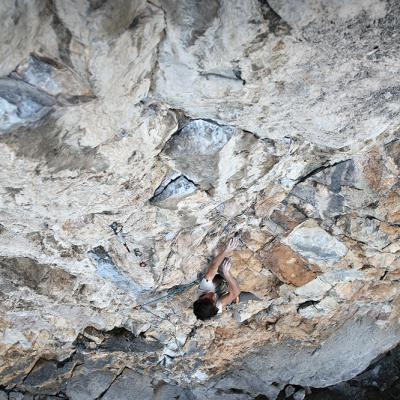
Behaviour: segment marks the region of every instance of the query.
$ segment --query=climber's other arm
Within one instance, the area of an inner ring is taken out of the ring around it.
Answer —
[[[224,258],[228,257],[238,246],[239,242],[239,240],[235,237],[231,239],[230,240],[224,250],[217,255],[211,264],[206,273],[205,278],[208,281],[212,281],[214,277],[217,273],[219,267],[224,259]]]
[[[223,261],[222,270],[224,277],[228,284],[229,294],[222,296],[220,300],[222,307],[224,307],[230,304],[237,299],[240,294],[240,289],[239,285],[237,281],[232,275],[230,272],[231,263],[229,259],[227,259]]]

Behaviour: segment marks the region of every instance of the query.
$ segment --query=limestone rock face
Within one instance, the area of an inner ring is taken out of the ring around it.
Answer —
[[[201,185],[203,189],[207,190],[211,187],[218,176],[218,154],[234,133],[234,129],[230,127],[222,127],[203,120],[195,120],[186,125],[167,142],[163,153],[168,156],[171,161],[174,168],[184,173],[191,179]]]
[[[184,0],[97,0],[5,1],[0,4],[0,321],[0,399],[165,399],[178,398],[187,400],[276,398],[313,399],[321,393],[342,395],[353,379],[369,387],[368,379],[385,379],[382,373],[372,372],[378,357],[399,345],[400,211],[400,63],[400,3],[394,0],[366,1]],[[242,290],[241,300],[210,321],[197,321],[192,310],[200,274],[235,233],[240,239],[240,246],[232,255],[232,270]],[[395,371],[386,374],[394,382]]]

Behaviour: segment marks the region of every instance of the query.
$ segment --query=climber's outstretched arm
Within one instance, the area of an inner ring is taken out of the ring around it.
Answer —
[[[231,263],[229,259],[225,259],[223,263],[222,268],[222,272],[224,276],[224,277],[228,284],[229,294],[222,296],[220,300],[222,307],[224,307],[228,305],[237,299],[240,294],[240,289],[239,285],[237,281],[232,275],[230,271]]]
[[[211,264],[206,273],[205,278],[208,281],[212,281],[214,277],[217,273],[219,267],[224,259],[225,258],[229,256],[237,247],[239,243],[238,239],[235,237],[230,240],[224,250],[217,255]]]

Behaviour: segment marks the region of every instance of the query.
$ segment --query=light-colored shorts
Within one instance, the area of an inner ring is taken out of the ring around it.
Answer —
[[[222,313],[222,305],[220,301],[219,300],[218,292],[218,288],[211,279],[209,282],[207,279],[203,278],[200,283],[199,288],[199,297],[204,294],[212,292],[217,294],[217,299],[216,306],[218,309],[218,314]]]

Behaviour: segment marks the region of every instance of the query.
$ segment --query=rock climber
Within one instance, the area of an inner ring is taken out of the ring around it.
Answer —
[[[225,307],[234,301],[239,302],[240,289],[237,281],[232,275],[230,271],[231,266],[231,262],[229,257],[234,250],[238,247],[239,239],[234,236],[229,242],[225,249],[217,255],[209,267],[204,277],[201,281],[199,287],[199,298],[194,302],[193,307],[194,313],[198,319],[205,320],[209,319],[222,312]],[[227,284],[227,292],[224,294],[225,280]],[[220,270],[221,274],[218,273]]]

